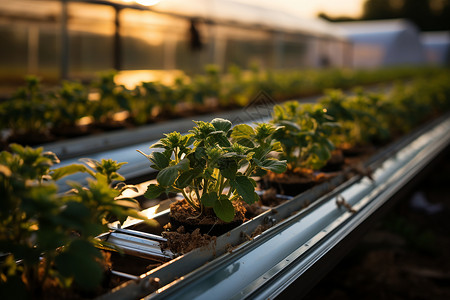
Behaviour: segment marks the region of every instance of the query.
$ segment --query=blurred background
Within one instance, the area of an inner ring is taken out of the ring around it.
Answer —
[[[113,69],[120,70],[130,83],[142,80],[150,80],[180,70],[190,75],[201,72],[206,64],[215,64],[225,71],[232,64],[244,68],[255,62],[263,68],[284,69],[344,67],[349,68],[372,68],[389,65],[408,64],[449,64],[450,24],[450,4],[448,0],[369,0],[319,1],[193,0],[189,1],[171,0],[118,0],[112,1],[98,0],[59,0],[51,1],[29,0],[0,0],[0,80],[4,85],[22,82],[25,75],[30,74],[41,76],[48,82],[64,79],[92,79],[98,71]]]

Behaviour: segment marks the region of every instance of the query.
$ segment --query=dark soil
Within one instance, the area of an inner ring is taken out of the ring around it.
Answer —
[[[304,299],[450,299],[450,157],[448,153],[444,160],[432,170],[428,177],[421,181],[410,194],[403,198],[364,237],[350,253],[324,278],[307,295]],[[425,199],[425,203],[416,199]]]
[[[240,201],[235,201],[233,205],[235,209],[235,217],[231,222],[227,223],[216,217],[212,208],[208,208],[203,212],[201,214],[193,208],[184,199],[179,201],[175,202],[170,205],[170,223],[173,230],[182,225],[187,232],[193,232],[196,228],[200,228],[200,232],[206,234],[218,236],[242,224],[246,219],[245,214],[246,210]]]
[[[338,174],[337,172],[332,172],[328,173],[322,172],[316,172],[312,170],[308,169],[295,169],[297,170],[290,171],[280,174],[269,172],[263,179],[261,187],[264,189],[274,188],[278,194],[284,195],[295,196],[319,184],[332,178]]]
[[[184,227],[180,226],[176,231],[167,231],[162,233],[162,236],[167,239],[168,242],[162,243],[162,248],[171,250],[174,253],[180,254],[184,254],[189,252],[196,248],[205,247],[210,245],[211,241],[215,241],[217,237],[204,234],[200,233],[200,229],[198,228],[192,232],[185,232]]]
[[[287,200],[286,198],[282,198],[278,196],[277,191],[275,188],[272,187],[264,191],[263,193],[260,197],[260,201],[262,205],[272,207],[279,205]]]

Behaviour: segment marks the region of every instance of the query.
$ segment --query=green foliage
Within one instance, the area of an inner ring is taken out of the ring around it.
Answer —
[[[81,83],[77,82],[64,81],[61,88],[53,95],[52,104],[55,108],[53,115],[53,127],[62,127],[75,126],[80,119],[91,115],[92,104],[89,100],[88,91]]]
[[[42,90],[40,79],[34,76],[28,76],[26,79],[26,83],[25,87],[19,89],[12,97],[10,101],[3,102],[0,107],[1,117],[1,127],[12,129],[14,134],[22,134],[26,133],[43,134],[47,132],[48,128],[48,124],[51,120],[52,112],[52,107],[48,99],[48,94]]]
[[[139,217],[137,202],[133,199],[119,197],[127,187],[123,185],[113,188],[112,181],[123,178],[116,172],[122,164],[107,160],[100,162],[90,161],[91,168],[81,165],[74,165],[56,169],[52,169],[59,161],[53,153],[42,152],[42,148],[35,149],[12,144],[10,152],[4,151],[0,153],[0,227],[0,253],[6,255],[0,265],[0,295],[9,298],[21,293],[26,297],[41,295],[43,287],[56,283],[63,287],[68,287],[74,282],[79,289],[93,289],[99,285],[103,275],[102,256],[100,251],[96,246],[99,242],[94,238],[108,229],[106,225],[111,220],[124,221],[127,216]],[[90,174],[92,178],[88,179],[88,187],[83,187],[76,183],[71,183],[73,191],[62,195],[58,194],[57,186],[55,180],[80,171]]]
[[[114,114],[125,110],[129,111],[130,109],[131,93],[124,86],[115,84],[115,77],[117,73],[116,71],[111,71],[109,72],[101,72],[98,80],[93,82],[92,86],[99,94],[99,99],[92,102],[92,115],[95,121],[102,123],[107,123],[114,119]]]
[[[326,110],[320,105],[301,105],[295,101],[290,101],[280,105],[275,105],[274,110],[272,123],[278,127],[273,137],[281,143],[282,151],[281,158],[286,159],[290,170],[293,171],[299,168],[305,168],[317,170],[324,166],[331,157],[331,151],[335,148],[330,139],[331,134],[333,130],[338,127],[337,123],[332,121],[332,118],[328,115]]]
[[[448,110],[450,105],[449,97],[450,91],[446,83],[450,78],[449,72],[443,72],[439,74],[426,74],[430,76],[427,80],[419,78],[408,84],[397,82],[389,93],[384,93],[365,92],[361,89],[356,89],[353,95],[345,95],[339,90],[327,90],[325,96],[318,101],[325,107],[328,114],[342,126],[334,129],[331,139],[338,147],[350,147],[384,143],[394,137],[406,133],[429,118]]]
[[[191,77],[183,75],[176,78],[172,84],[164,84],[160,82],[143,82],[131,90],[115,82],[117,72],[113,71],[100,73],[98,78],[88,85],[83,85],[78,82],[63,82],[61,87],[56,89],[43,88],[38,78],[31,76],[26,78],[26,86],[20,89],[9,99],[0,103],[0,129],[11,129],[14,135],[24,135],[44,136],[67,127],[74,127],[82,117],[87,117],[95,121],[95,125],[114,125],[118,113],[128,121],[140,125],[152,122],[159,117],[171,117],[192,108],[204,108],[208,99],[217,99],[222,107],[248,106],[262,90],[276,101],[296,98],[321,93],[323,89],[353,87],[358,84],[366,84],[414,77],[433,78],[447,71],[433,68],[403,68],[371,70],[352,70],[340,69],[318,70],[276,70],[264,70],[253,64],[249,70],[242,70],[236,66],[231,66],[226,74],[220,73],[216,65],[205,66],[205,73]],[[429,87],[425,87],[424,92],[429,91]],[[425,82],[422,86],[431,86]]]
[[[286,162],[270,157],[271,152],[279,150],[279,145],[270,138],[275,130],[270,124],[258,124],[255,129],[247,125],[236,125],[233,129],[231,122],[224,119],[216,118],[210,122],[196,121],[196,126],[186,136],[176,132],[172,132],[149,148],[161,148],[163,152],[153,152],[149,155],[137,150],[149,159],[152,168],[159,170],[156,184],[150,184],[145,195],[150,198],[154,198],[165,192],[182,193],[187,202],[195,209],[201,213],[205,211],[204,207],[212,207],[217,217],[226,222],[232,221],[235,215],[233,201],[244,201],[250,204],[255,202],[258,198],[255,189],[256,183],[250,176],[270,170],[279,173],[286,169]]]

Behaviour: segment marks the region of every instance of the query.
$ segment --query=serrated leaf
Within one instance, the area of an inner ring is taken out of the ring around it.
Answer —
[[[159,172],[156,179],[160,185],[165,187],[173,185],[176,180],[178,176],[178,169],[176,166],[172,166],[164,169],[160,171]]]
[[[238,170],[238,166],[236,162],[236,161],[227,159],[229,160],[221,160],[219,167],[220,172],[225,178],[234,179],[236,176]]]
[[[254,194],[255,188],[249,178],[245,176],[241,175],[235,177],[235,179],[231,179],[230,181],[230,185],[237,193],[246,203],[251,204],[255,202],[255,199]]]
[[[226,133],[231,129],[232,123],[228,120],[220,118],[216,118],[212,120],[211,123],[217,131],[222,131],[225,133]]]
[[[214,204],[213,209],[217,217],[226,222],[230,222],[234,219],[235,213],[234,208],[231,202],[226,196],[224,197],[221,196]]]
[[[144,196],[148,199],[154,199],[160,196],[161,194],[165,192],[165,188],[155,184],[149,184],[146,191],[144,194]]]
[[[157,168],[156,169],[160,170],[166,168],[168,165],[169,167],[170,160],[162,153],[158,152],[154,152],[146,156]]]
[[[255,131],[254,131],[253,127],[250,126],[246,124],[239,124],[234,127],[230,137],[236,140],[245,139],[251,139],[252,136],[255,135]]]
[[[259,167],[266,170],[271,171],[275,173],[281,173],[285,172],[287,167],[287,163],[286,160],[279,161],[279,160],[272,159],[268,159],[261,162],[256,160],[255,161]]]
[[[227,137],[222,134],[221,135],[217,135],[215,138],[217,142],[218,145],[222,147],[229,147],[231,146],[231,142],[229,141]]]

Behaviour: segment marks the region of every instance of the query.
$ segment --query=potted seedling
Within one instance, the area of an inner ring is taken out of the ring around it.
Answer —
[[[8,143],[16,142],[21,144],[34,145],[39,143],[52,141],[53,137],[49,133],[49,125],[53,111],[48,96],[43,90],[41,84],[40,79],[35,76],[27,76],[25,86],[18,89],[14,94],[11,99],[0,104],[1,121],[1,128],[11,130],[8,140]]]
[[[206,65],[205,68],[205,75],[198,75],[193,78],[191,86],[192,86],[192,100],[196,111],[201,112],[199,113],[211,112],[217,109],[222,91],[222,82],[218,66],[214,65]]]
[[[136,86],[130,93],[131,94],[130,101],[130,118],[134,125],[144,125],[148,123],[154,122],[159,109],[157,105],[159,101],[160,94],[159,90],[157,86],[154,82],[142,82],[141,84]]]
[[[78,82],[74,82],[64,81],[61,88],[53,95],[52,104],[53,102],[55,108],[53,116],[52,129],[52,133],[58,136],[71,137],[88,134],[89,130],[89,126],[80,124],[80,120],[85,117],[89,117],[90,115],[91,101],[89,101],[89,91],[87,87]]]
[[[294,196],[317,183],[328,177],[323,173],[316,173],[327,164],[331,157],[331,153],[334,148],[333,144],[330,140],[330,135],[333,129],[338,126],[327,114],[325,109],[319,105],[301,105],[295,101],[290,101],[283,104],[275,106],[273,116],[272,123],[278,127],[273,137],[281,143],[282,151],[279,158],[287,160],[287,171],[282,174],[269,173],[266,179],[281,192]]]
[[[286,167],[286,163],[270,156],[273,151],[279,150],[279,146],[273,140],[269,140],[265,131],[274,130],[272,126],[267,124],[259,125],[254,129],[247,125],[237,125],[232,130],[232,123],[224,119],[216,118],[210,122],[196,121],[196,126],[186,136],[176,132],[172,132],[149,148],[154,149],[163,149],[162,153],[155,151],[148,155],[138,150],[149,159],[152,168],[158,170],[157,183],[149,185],[145,196],[153,199],[164,193],[172,192],[181,194],[185,199],[176,202],[171,205],[170,215],[172,225],[182,224],[187,229],[199,228],[203,232],[212,235],[219,235],[240,224],[245,220],[245,209],[243,203],[252,204],[259,199],[255,191],[256,183],[252,176],[259,172],[267,170],[278,173],[283,172]]]
[[[99,248],[100,242],[94,237],[108,230],[107,223],[113,219],[122,221],[129,215],[139,217],[137,201],[126,198],[119,200],[115,199],[128,187],[121,185],[117,190],[112,183],[123,178],[116,172],[121,165],[113,161],[105,160],[101,162],[91,161],[92,168],[79,164],[70,165],[56,169],[50,169],[59,161],[53,153],[42,152],[42,148],[34,149],[13,144],[10,152],[4,151],[0,153],[0,195],[2,199],[0,206],[0,299],[56,298],[62,299],[90,297],[104,291],[102,287],[109,265],[107,258]],[[80,171],[86,172],[92,175],[86,188],[77,183],[69,183],[74,188],[71,192],[59,195],[55,180]]]
[[[359,155],[373,151],[373,146],[372,142],[376,140],[382,141],[389,139],[389,131],[387,123],[385,119],[386,115],[389,111],[394,112],[394,108],[386,101],[376,94],[368,95],[357,89],[355,96],[346,96],[339,90],[331,90],[327,92],[325,97],[320,100],[321,105],[325,107],[329,115],[342,125],[333,131],[332,139],[338,149],[342,151],[344,155],[351,156]]]
[[[92,87],[98,94],[98,99],[92,100],[92,115],[94,120],[95,126],[103,130],[111,130],[123,128],[127,125],[125,121],[129,116],[131,96],[130,91],[125,86],[116,84],[115,81],[116,71],[110,71],[108,72],[102,72],[97,80],[93,82]],[[119,113],[125,115],[125,117],[119,115]]]

